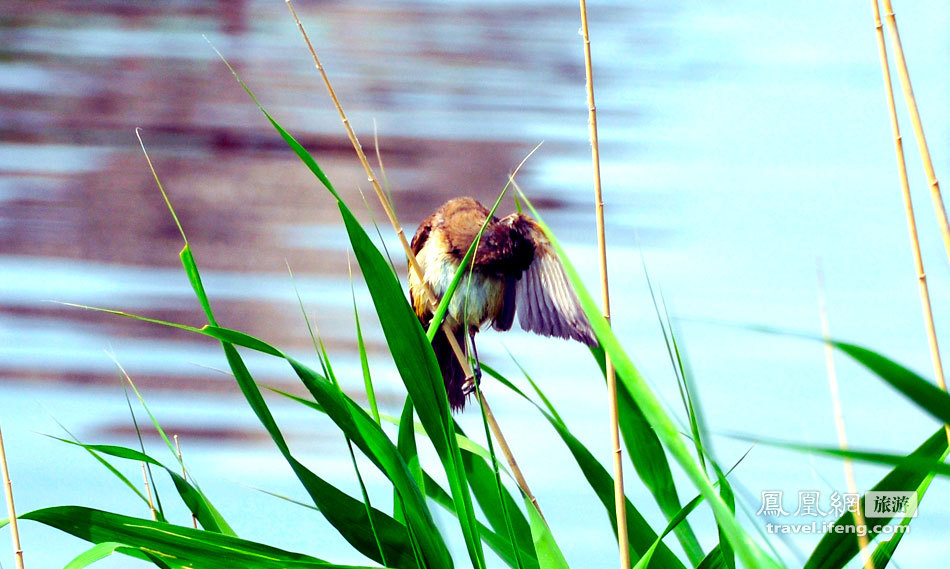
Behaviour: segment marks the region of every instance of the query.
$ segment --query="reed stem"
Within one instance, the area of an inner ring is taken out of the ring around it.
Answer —
[[[847,450],[848,446],[846,431],[841,404],[834,358],[834,350],[830,340],[830,327],[827,309],[823,271],[819,261],[817,268],[817,273],[819,300],[819,310],[822,334],[825,341],[824,347],[826,368],[831,397],[837,437],[841,450]],[[867,549],[869,542],[866,534],[857,533],[859,549],[865,569],[875,569],[870,553]],[[848,458],[844,458],[844,471],[847,490],[852,495],[858,494],[852,461]],[[866,522],[860,508],[854,510],[855,523],[857,527],[865,526]]]
[[[890,0],[883,0],[888,28],[897,68],[905,100],[912,123],[931,194],[938,222],[943,238],[945,250],[950,260],[950,226],[930,154],[912,87],[893,8]],[[880,27],[881,22],[877,0],[874,1],[875,24],[883,42],[883,33]],[[945,389],[946,385],[940,384]]]
[[[884,82],[889,118],[894,140],[898,169],[912,252],[917,276],[920,299],[934,372],[938,386],[945,391],[947,390],[935,327],[930,298],[922,257],[909,185],[892,84],[878,1],[872,0],[872,7]],[[950,444],[950,425],[946,426],[948,442]],[[885,0],[885,6],[890,12],[890,1]],[[909,107],[913,99],[912,91],[908,100]],[[893,28],[893,37],[896,37],[896,22]],[[924,141],[921,147],[923,155],[926,145]],[[919,134],[918,142],[922,141],[922,129]],[[902,75],[906,75],[906,65],[904,65]],[[899,55],[898,60],[903,62],[903,56]],[[898,37],[895,45],[900,46]],[[908,76],[906,86],[910,87]],[[939,189],[935,198],[939,198]],[[925,163],[930,160],[928,155]],[[893,19],[892,12],[889,19]],[[942,209],[942,200],[939,207]]]
[[[157,521],[157,512],[153,500],[151,488],[149,483],[149,479],[146,467],[146,463],[142,461],[141,465],[143,474],[144,485],[146,492],[147,499],[150,511],[153,521]]]
[[[322,78],[336,109],[340,116],[348,136],[374,190],[402,245],[409,262],[410,269],[414,272],[422,285],[425,296],[433,312],[437,309],[438,303],[434,293],[424,278],[424,273],[413,252],[393,209],[381,187],[348,119],[311,42],[294,8],[292,0],[285,0],[299,30],[304,38],[316,67]],[[524,494],[536,502],[517,464],[511,455],[499,426],[495,420],[489,422],[496,440],[503,449],[508,449],[506,455],[510,467]],[[468,379],[474,379],[474,374],[468,359],[456,340],[447,317],[441,326],[453,351]]]
[[[184,464],[179,440],[179,436],[176,434],[173,436],[177,457],[182,469],[182,477],[187,480],[187,472]],[[193,526],[196,530],[198,528],[196,515],[192,512],[191,519],[192,517]]]
[[[2,475],[7,506],[8,515],[10,522],[12,540],[15,556],[15,561],[17,569],[24,569],[23,552],[20,542],[17,519],[15,510],[11,479],[8,468],[2,434],[0,430],[0,470],[2,470]]]
[[[586,1],[580,0],[581,29],[584,45],[584,58],[586,77],[586,89],[588,106],[595,207],[596,228],[599,252],[602,301],[604,318],[610,322],[610,308],[604,216],[604,205],[602,193],[596,108],[594,94],[591,50]],[[605,365],[608,393],[609,418],[613,453],[614,491],[618,541],[620,552],[620,569],[628,569],[631,565],[627,530],[626,503],[623,475],[622,450],[620,440],[617,396],[616,373],[609,355],[605,354]]]

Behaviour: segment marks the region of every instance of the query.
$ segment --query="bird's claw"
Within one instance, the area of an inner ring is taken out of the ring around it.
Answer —
[[[467,377],[462,385],[462,391],[465,396],[467,396],[476,391],[476,386],[480,383],[481,375],[481,369],[476,369],[473,376]]]

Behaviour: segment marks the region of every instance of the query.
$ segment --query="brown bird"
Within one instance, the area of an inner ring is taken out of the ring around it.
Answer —
[[[521,213],[514,213],[499,220],[493,216],[487,225],[474,255],[470,282],[464,277],[450,302],[446,320],[460,346],[464,346],[464,332],[469,332],[477,366],[477,351],[474,347],[474,335],[490,320],[495,330],[506,331],[510,329],[517,311],[522,328],[542,335],[573,339],[592,346],[597,343],[589,322],[554,250],[540,226],[530,217]],[[468,196],[449,200],[421,223],[412,240],[411,247],[424,274],[423,278],[440,301],[464,257],[490,212],[479,202]],[[474,380],[467,380],[444,332],[439,330],[432,344],[442,372],[452,410],[461,410],[480,375],[477,367]],[[419,278],[410,267],[409,276],[411,302],[424,327],[429,325],[433,314]]]

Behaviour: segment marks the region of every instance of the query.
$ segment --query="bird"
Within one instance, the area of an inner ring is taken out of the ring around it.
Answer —
[[[518,212],[499,219],[493,215],[488,222],[472,259],[470,280],[464,277],[449,303],[445,322],[459,345],[464,347],[465,333],[469,335],[476,365],[474,377],[468,379],[442,328],[433,339],[432,346],[442,373],[451,410],[461,412],[481,375],[474,336],[489,320],[494,329],[504,332],[511,329],[517,312],[523,330],[543,335],[575,340],[590,346],[597,346],[597,340],[556,252],[539,224],[528,215]],[[458,197],[446,202],[420,224],[410,244],[422,273],[421,277],[409,266],[409,290],[412,307],[424,327],[428,327],[433,317],[433,309],[423,283],[427,285],[439,303],[447,290],[463,258],[491,212],[472,197]]]

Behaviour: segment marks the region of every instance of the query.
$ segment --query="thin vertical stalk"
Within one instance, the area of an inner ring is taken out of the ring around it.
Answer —
[[[897,26],[895,14],[890,0],[883,0],[890,39],[905,100],[912,123],[935,209],[937,220],[941,230],[946,252],[950,260],[950,226],[926,140],[912,87],[910,78]],[[874,0],[875,23],[882,42],[883,34],[877,0]]]
[[[917,275],[920,298],[936,381],[941,389],[947,391],[931,305],[929,291],[926,279],[909,185],[892,84],[878,1],[872,0],[872,7],[886,95],[889,117],[894,140],[903,200],[906,214],[913,258]],[[885,6],[890,12],[890,1],[885,0]],[[950,424],[947,429],[948,442],[950,442]],[[896,38],[896,22],[893,29]],[[908,101],[913,100],[912,92]],[[906,75],[906,66],[904,66],[904,75]],[[910,86],[908,76],[907,89]],[[898,37],[896,43],[900,46]],[[902,54],[898,59],[903,60]],[[893,13],[889,15],[893,20]]]
[[[580,0],[581,31],[583,36],[590,137],[595,205],[595,213],[599,255],[603,314],[606,320],[610,322],[610,309],[604,215],[604,206],[601,183],[599,149],[596,108],[594,94],[591,49],[587,13],[586,0]],[[609,355],[605,354],[605,367],[608,391],[609,417],[613,455],[615,505],[621,569],[628,569],[631,564],[629,552],[621,444],[620,440],[617,396],[616,373]]]
[[[0,432],[0,470],[2,470],[2,475],[7,506],[8,515],[10,522],[12,541],[14,550],[17,569],[24,569],[23,552],[20,542],[18,530],[18,526],[14,503],[11,478],[9,473],[3,441],[2,432]]]
[[[315,65],[323,80],[336,109],[340,116],[348,136],[374,190],[402,245],[408,259],[410,268],[416,275],[423,287],[424,294],[433,312],[438,308],[435,295],[424,278],[424,273],[413,252],[402,228],[387,198],[380,185],[333,89],[328,77],[306,32],[294,8],[291,0],[285,0],[310,52]],[[447,320],[442,323],[442,328],[456,357],[468,379],[474,379],[474,374],[468,359],[456,340]],[[534,497],[512,455],[509,465],[518,480],[522,491],[528,496]],[[503,435],[496,421],[491,421],[490,425],[496,438],[503,449],[507,450],[506,457],[511,456]]]
[[[846,431],[840,398],[839,389],[834,359],[834,350],[830,340],[830,327],[827,309],[823,271],[819,261],[817,268],[818,291],[819,297],[819,310],[822,334],[825,340],[824,349],[826,368],[839,447],[843,450],[847,450],[848,446]],[[869,541],[866,534],[858,533],[857,538],[863,565],[866,569],[875,569],[870,553],[867,549]],[[844,471],[847,490],[849,494],[857,495],[858,493],[852,462],[849,458],[844,458]],[[866,524],[863,514],[859,508],[855,508],[854,514],[856,526],[860,527]]]
[[[145,462],[141,463],[142,468],[144,485],[150,511],[153,521],[157,521],[158,518],[156,509],[154,505],[151,488]]]
[[[179,440],[179,437],[176,433],[173,437],[177,457],[182,469],[182,477],[187,480],[188,475],[184,464]],[[196,515],[192,512],[191,519],[192,517],[193,526],[196,530],[198,528]]]

